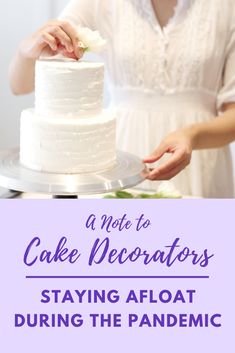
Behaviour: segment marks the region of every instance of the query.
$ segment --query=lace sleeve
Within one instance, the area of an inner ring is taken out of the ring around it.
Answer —
[[[218,96],[217,103],[218,110],[220,110],[225,103],[235,103],[235,14],[233,17],[232,24],[230,28],[229,39],[226,50],[226,57],[224,69],[223,74],[223,84]],[[235,11],[235,7],[233,4],[234,9]]]
[[[99,0],[70,0],[68,4],[60,15],[59,19],[67,20],[76,25],[80,25],[91,28],[92,30],[96,29],[96,18],[97,10],[99,6]]]

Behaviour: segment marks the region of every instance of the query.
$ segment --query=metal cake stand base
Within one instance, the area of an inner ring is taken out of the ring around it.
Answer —
[[[148,172],[146,167],[139,158],[128,153],[117,151],[117,162],[115,168],[94,174],[57,174],[34,171],[26,168],[19,163],[19,150],[17,149],[0,153],[0,186],[10,190],[14,190],[20,192],[49,194],[56,198],[77,198],[78,195],[88,195],[106,193],[135,186],[143,181],[146,177]]]

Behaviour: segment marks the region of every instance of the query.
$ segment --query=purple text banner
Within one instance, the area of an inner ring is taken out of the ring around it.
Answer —
[[[235,239],[234,201],[230,200],[75,200],[1,200],[0,204],[1,220],[1,236],[0,351],[11,353],[17,350],[27,352],[71,352],[81,350],[103,352],[151,351],[180,352],[210,352],[233,351],[233,340],[235,307],[233,299],[234,277],[234,251]]]

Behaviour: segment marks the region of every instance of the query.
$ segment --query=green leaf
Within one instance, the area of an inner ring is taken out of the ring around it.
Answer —
[[[121,198],[132,199],[135,197],[130,193],[125,191],[117,191],[115,194],[117,198]]]

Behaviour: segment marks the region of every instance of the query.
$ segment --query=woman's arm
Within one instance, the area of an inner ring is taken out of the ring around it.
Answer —
[[[75,27],[68,22],[65,21],[51,20],[31,36],[23,41],[20,45],[15,56],[10,64],[9,73],[10,84],[12,92],[17,95],[31,93],[34,89],[34,84],[35,62],[41,55],[52,56],[62,52],[64,56],[76,59],[80,59],[83,55],[83,51],[79,46],[79,39]]]
[[[223,113],[222,115],[211,121],[206,123],[196,124],[194,133],[193,142],[193,149],[198,149],[217,148],[222,147],[234,141],[235,139],[235,103],[231,103],[224,106]]]
[[[16,53],[10,64],[9,71],[9,78],[11,90],[13,94],[17,95],[21,95],[31,93],[34,89],[35,64],[35,60],[27,57],[22,53],[20,48],[19,48]]]
[[[223,114],[220,116],[208,122],[195,124],[189,126],[172,133],[165,138],[157,149],[153,153],[152,155],[144,159],[144,163],[153,163],[161,159],[161,157],[167,153],[173,154],[168,160],[152,170],[147,179],[154,180],[167,180],[172,178],[185,168],[190,162],[192,153],[193,150],[217,148],[227,145],[235,140],[235,103],[232,103],[225,105]]]

